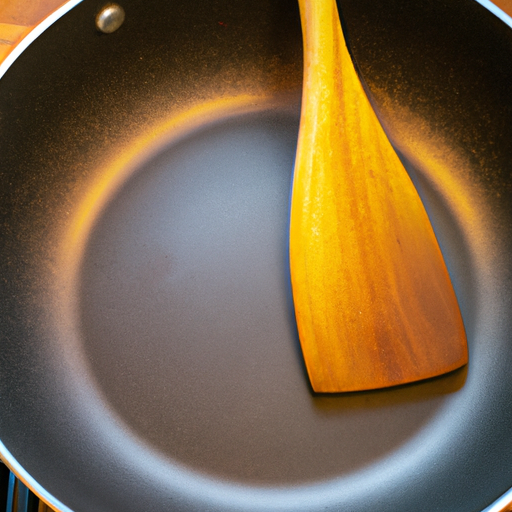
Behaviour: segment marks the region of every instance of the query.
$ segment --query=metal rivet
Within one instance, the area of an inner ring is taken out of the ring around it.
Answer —
[[[106,34],[112,33],[119,29],[125,20],[125,11],[120,5],[113,3],[109,3],[102,8],[96,17],[96,26],[98,30]]]

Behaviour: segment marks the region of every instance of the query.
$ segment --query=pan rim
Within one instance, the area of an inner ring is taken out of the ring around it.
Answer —
[[[68,0],[66,3],[52,12],[35,26],[13,49],[8,55],[0,64],[0,79],[4,76],[7,71],[22,53],[45,31],[59,19],[76,6],[82,2],[82,0]]]
[[[4,463],[15,476],[21,481],[35,494],[48,505],[55,509],[57,512],[73,512],[73,510],[69,508],[42,487],[23,467],[15,458],[0,439],[0,461]]]
[[[489,0],[475,0],[488,10],[491,12],[506,24],[512,28],[512,17],[506,13],[499,7],[493,3]]]

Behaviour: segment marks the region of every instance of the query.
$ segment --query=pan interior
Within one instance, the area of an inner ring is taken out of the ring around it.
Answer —
[[[342,1],[353,49],[365,77],[390,78],[383,86],[370,87],[422,193],[452,277],[468,334],[471,361],[467,369],[433,380],[389,390],[330,396],[314,395],[309,388],[297,340],[289,292],[287,246],[289,191],[297,134],[302,70],[300,26],[295,0],[230,0],[194,1],[123,0],[126,23],[110,37],[95,32],[96,0],[85,0],[42,35],[10,68],[0,82],[0,335],[0,439],[21,473],[73,510],[302,511],[464,512],[482,510],[510,486],[512,449],[511,389],[510,256],[512,252],[509,122],[510,84],[503,61],[508,56],[493,49],[512,47],[491,37],[499,28],[485,21],[477,3],[458,0],[435,5],[413,0]],[[289,95],[285,102],[210,116],[177,137],[163,137],[156,146],[135,145],[156,127],[201,105],[225,101],[242,94],[257,98]],[[110,164],[127,153],[133,154],[101,199],[89,194],[98,183],[111,183]],[[432,44],[433,60],[405,72],[405,63],[422,61],[424,40]],[[463,105],[455,102],[467,85],[476,87]],[[378,91],[397,93],[399,104],[383,101]],[[396,119],[395,113],[412,105],[412,116]],[[463,41],[441,43],[443,36],[464,35]],[[73,273],[63,264],[66,254],[74,261]],[[67,237],[80,223],[82,238]],[[490,132],[495,145],[481,152]],[[417,75],[421,78],[418,89],[407,84]],[[496,121],[494,133],[482,120]],[[489,72],[474,66],[493,63]],[[455,129],[450,139],[440,128]],[[482,43],[477,55],[470,45]],[[439,121],[440,112],[454,115]]]
[[[289,194],[298,126],[298,112],[276,108],[214,121],[191,132],[186,137],[163,144],[156,153],[140,162],[129,179],[114,193],[91,228],[82,259],[79,283],[79,335],[91,373],[108,404],[133,432],[164,456],[203,473],[254,484],[286,484],[322,480],[362,468],[401,446],[426,425],[464,381],[465,372],[399,390],[338,396],[317,396],[310,391],[297,337],[290,290],[287,247]]]

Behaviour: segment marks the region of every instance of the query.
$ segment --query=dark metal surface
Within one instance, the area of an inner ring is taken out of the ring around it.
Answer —
[[[470,367],[442,378],[390,390],[334,396],[313,395],[308,385],[296,336],[289,292],[286,245],[289,190],[298,126],[302,66],[300,25],[295,1],[163,2],[126,0],[126,22],[111,36],[95,32],[95,17],[102,4],[85,0],[40,37],[13,65],[0,82],[0,334],[0,436],[8,462],[16,461],[40,489],[73,511],[152,510],[244,510],[430,512],[479,512],[512,486],[512,387],[511,298],[511,174],[512,37],[510,29],[473,1],[426,2],[388,0],[339,2],[351,48],[390,134],[407,161],[431,215],[459,297],[470,346]]]

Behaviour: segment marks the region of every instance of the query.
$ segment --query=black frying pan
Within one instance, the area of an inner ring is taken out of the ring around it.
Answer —
[[[470,366],[447,376],[395,389],[331,396],[314,395],[308,385],[297,340],[290,297],[286,246],[289,191],[299,118],[302,56],[300,24],[295,1],[188,1],[123,0],[127,21],[111,36],[98,33],[93,22],[102,2],[85,0],[43,33],[15,62],[0,81],[0,395],[2,456],[41,496],[63,511],[278,511],[482,512],[512,487],[512,261],[512,176],[512,29],[475,1],[345,0],[339,2],[351,50],[379,114],[426,202],[455,286],[468,332]]]

